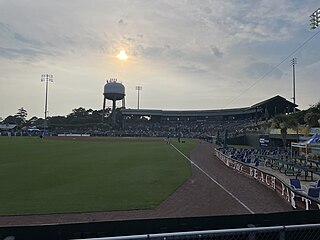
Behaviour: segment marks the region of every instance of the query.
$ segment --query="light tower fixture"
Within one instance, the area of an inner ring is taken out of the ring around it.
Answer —
[[[46,82],[45,93],[45,107],[44,116],[45,126],[47,126],[47,122],[48,106],[48,84],[49,82],[53,82],[53,75],[49,74],[45,74],[41,75],[41,82]]]
[[[312,30],[317,28],[320,24],[320,8],[317,9],[317,10],[310,15],[310,26],[312,27],[310,27]]]
[[[139,101],[140,96],[139,98],[140,94],[140,91],[142,91],[142,86],[136,86],[137,93],[138,93],[137,97],[138,97],[137,105],[137,109],[139,109],[139,103],[140,99]]]

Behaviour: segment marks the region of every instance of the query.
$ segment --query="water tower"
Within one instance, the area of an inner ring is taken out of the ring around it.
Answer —
[[[123,100],[122,102],[124,105],[125,89],[124,84],[117,82],[117,79],[109,79],[111,80],[107,80],[107,82],[104,87],[104,91],[103,96],[104,94],[103,107],[103,112],[102,121],[104,121],[105,111],[106,103],[106,99],[111,100],[112,102],[112,110],[111,114],[112,124],[114,126],[116,122],[116,116],[115,112],[116,106],[116,101],[119,100]]]

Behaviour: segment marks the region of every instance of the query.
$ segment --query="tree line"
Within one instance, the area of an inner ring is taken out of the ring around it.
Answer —
[[[0,119],[0,123],[2,121],[2,124],[13,124],[17,125],[17,127],[21,129],[25,129],[30,127],[34,127],[43,128],[47,126],[50,130],[62,128],[67,129],[80,128],[94,128],[101,127],[102,121],[102,117],[103,113],[102,110],[84,109],[86,108],[81,107],[73,109],[71,113],[70,113],[65,116],[55,116],[47,117],[47,122],[42,118],[34,116],[28,119],[28,111],[22,107],[18,109],[17,114],[8,116],[2,120]],[[105,111],[106,116],[110,115],[111,108],[107,108]]]
[[[49,130],[60,129],[92,129],[108,127],[108,116],[110,116],[111,109],[107,108],[105,111],[106,116],[104,125],[102,122],[102,110],[86,109],[82,107],[76,108],[70,113],[65,116],[52,116],[47,118],[47,123],[41,118],[34,116],[27,120],[28,113],[25,108],[22,107],[18,109],[17,114],[8,116],[4,119],[0,119],[0,123],[2,120],[2,124],[14,124],[18,126],[18,128],[23,129],[33,126],[41,128],[48,126]],[[319,102],[308,109],[287,115],[281,114],[274,117],[263,127],[268,128],[276,128],[281,130],[281,134],[285,140],[287,133],[287,129],[297,129],[304,125],[307,132],[314,127],[320,127],[320,102]]]

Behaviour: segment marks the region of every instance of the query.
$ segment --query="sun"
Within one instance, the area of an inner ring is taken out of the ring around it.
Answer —
[[[128,58],[128,56],[124,50],[121,50],[117,56],[118,59],[122,61],[126,61]]]

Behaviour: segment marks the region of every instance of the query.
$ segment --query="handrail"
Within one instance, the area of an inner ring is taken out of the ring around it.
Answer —
[[[239,228],[231,229],[209,230],[200,231],[178,232],[169,233],[149,234],[136,235],[126,236],[107,237],[95,238],[85,239],[88,240],[128,240],[143,239],[162,238],[167,239],[165,238],[172,237],[186,236],[190,237],[195,236],[199,237],[211,235],[212,236],[231,234],[259,233],[264,232],[276,232],[287,231],[300,230],[320,228],[320,224],[305,224],[301,225],[285,225],[281,226],[261,227],[257,227]],[[81,240],[79,239],[72,239],[75,240]]]

